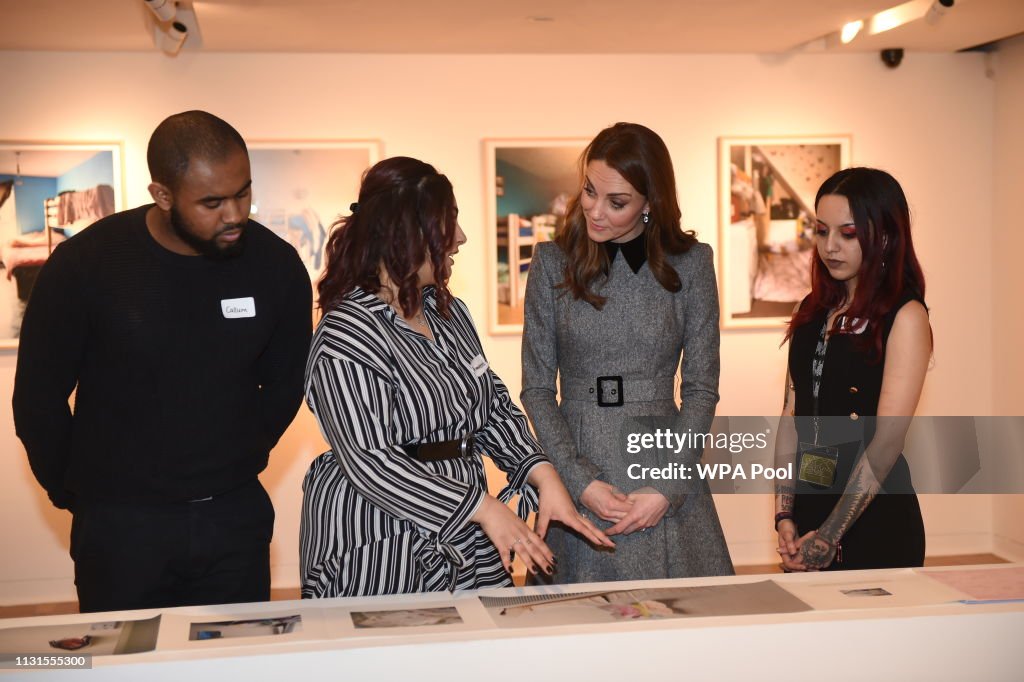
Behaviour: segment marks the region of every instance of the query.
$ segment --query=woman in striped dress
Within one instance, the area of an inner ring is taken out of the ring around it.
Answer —
[[[553,520],[575,529],[596,544],[612,546],[611,541],[577,512],[557,473],[544,456],[502,382],[489,368],[465,303],[451,296],[446,287],[454,254],[466,238],[457,221],[457,209],[450,181],[428,164],[405,156],[381,161],[367,172],[351,215],[338,224],[327,246],[327,268],[318,286],[323,317],[314,337],[306,373],[307,401],[332,449],[314,460],[305,478],[300,540],[302,597],[358,596],[509,586],[513,556],[520,556],[530,571],[554,572],[554,557],[542,538]],[[488,495],[481,454],[487,454],[508,476],[508,485],[497,498]],[[537,533],[523,522],[530,510],[537,510]],[[519,516],[503,503],[519,494]]]

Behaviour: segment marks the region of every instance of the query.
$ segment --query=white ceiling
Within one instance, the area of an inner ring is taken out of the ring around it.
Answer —
[[[898,4],[897,0],[505,0],[196,0],[179,4],[193,5],[201,36],[201,49],[211,52],[516,53],[784,53],[836,31],[846,22],[861,19]],[[142,0],[0,0],[0,50],[153,51],[152,19]],[[849,45],[830,48],[842,51],[875,51],[886,46],[918,51],[954,52],[1024,32],[1024,0],[956,0],[954,7],[934,25],[922,19],[877,36],[863,35]]]

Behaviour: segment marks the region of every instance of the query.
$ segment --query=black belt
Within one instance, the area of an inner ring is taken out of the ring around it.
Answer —
[[[412,457],[422,462],[430,462],[472,457],[474,453],[475,438],[472,433],[459,439],[439,442],[409,444],[401,447]]]
[[[600,376],[595,379],[583,377],[572,377],[561,375],[560,380],[560,395],[562,400],[574,400],[595,403],[601,407],[618,407],[626,403],[674,400],[674,376],[667,376],[648,378],[624,378],[620,376]]]

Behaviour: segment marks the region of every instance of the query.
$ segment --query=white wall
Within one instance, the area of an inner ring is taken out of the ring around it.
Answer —
[[[460,252],[452,285],[482,324],[486,317],[486,279],[481,140],[487,137],[588,137],[617,120],[637,120],[660,132],[673,152],[685,224],[716,245],[716,138],[721,135],[853,134],[853,163],[883,167],[901,179],[913,205],[919,254],[926,272],[937,349],[920,410],[924,414],[991,414],[994,391],[991,346],[994,309],[982,303],[993,296],[992,261],[993,82],[985,76],[981,55],[908,55],[900,69],[888,71],[874,55],[800,55],[786,58],[745,55],[683,56],[502,56],[181,54],[176,60],[153,54],[0,52],[0,92],[9,94],[0,113],[0,137],[12,140],[124,140],[127,205],[147,202],[145,148],[151,130],[166,114],[201,107],[225,117],[250,139],[380,138],[386,155],[409,154],[433,162],[454,181],[469,242]],[[31,477],[7,407],[0,411],[1,519],[0,603],[73,599],[65,513],[53,511]],[[724,332],[720,415],[777,414],[786,364],[779,331]],[[276,585],[296,584],[299,484],[307,463],[323,447],[314,423],[304,410],[275,451],[264,479],[279,510],[273,559]],[[983,495],[942,502],[924,499],[929,545],[948,551],[985,551],[991,544],[991,500]],[[773,561],[770,501],[763,497],[718,498],[734,560],[743,563]],[[493,366],[517,396],[520,383],[519,338],[483,336]],[[0,395],[11,394],[15,357],[11,352],[0,355]]]
[[[1024,415],[1024,358],[1020,351],[1020,341],[1024,336],[1024,319],[1021,315],[1021,295],[1024,291],[1024,268],[1020,267],[1019,255],[1024,252],[1024,221],[1021,208],[1021,191],[1024,185],[1024,49],[1024,35],[1000,44],[993,65],[995,70],[994,169],[993,236],[993,335],[992,354],[998,363],[994,378],[994,415]],[[1006,556],[1024,561],[1024,495],[1000,495],[993,498],[994,547]]]

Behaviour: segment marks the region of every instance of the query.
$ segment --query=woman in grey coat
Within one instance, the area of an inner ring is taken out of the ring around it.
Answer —
[[[615,550],[595,549],[569,530],[553,525],[546,540],[559,561],[553,581],[566,583],[732,574],[733,569],[712,498],[705,483],[640,476],[644,470],[682,464],[691,467],[702,455],[701,447],[627,452],[627,435],[669,425],[676,434],[709,432],[718,398],[719,364],[718,300],[711,248],[682,230],[670,155],[659,135],[638,124],[619,123],[602,131],[582,153],[580,195],[571,200],[566,218],[553,243],[540,243],[534,253],[526,290],[521,399],[543,447],[577,503],[591,519],[612,523],[605,532],[618,535]],[[681,410],[674,400],[675,375],[682,359]],[[562,403],[556,402],[556,377]]]

